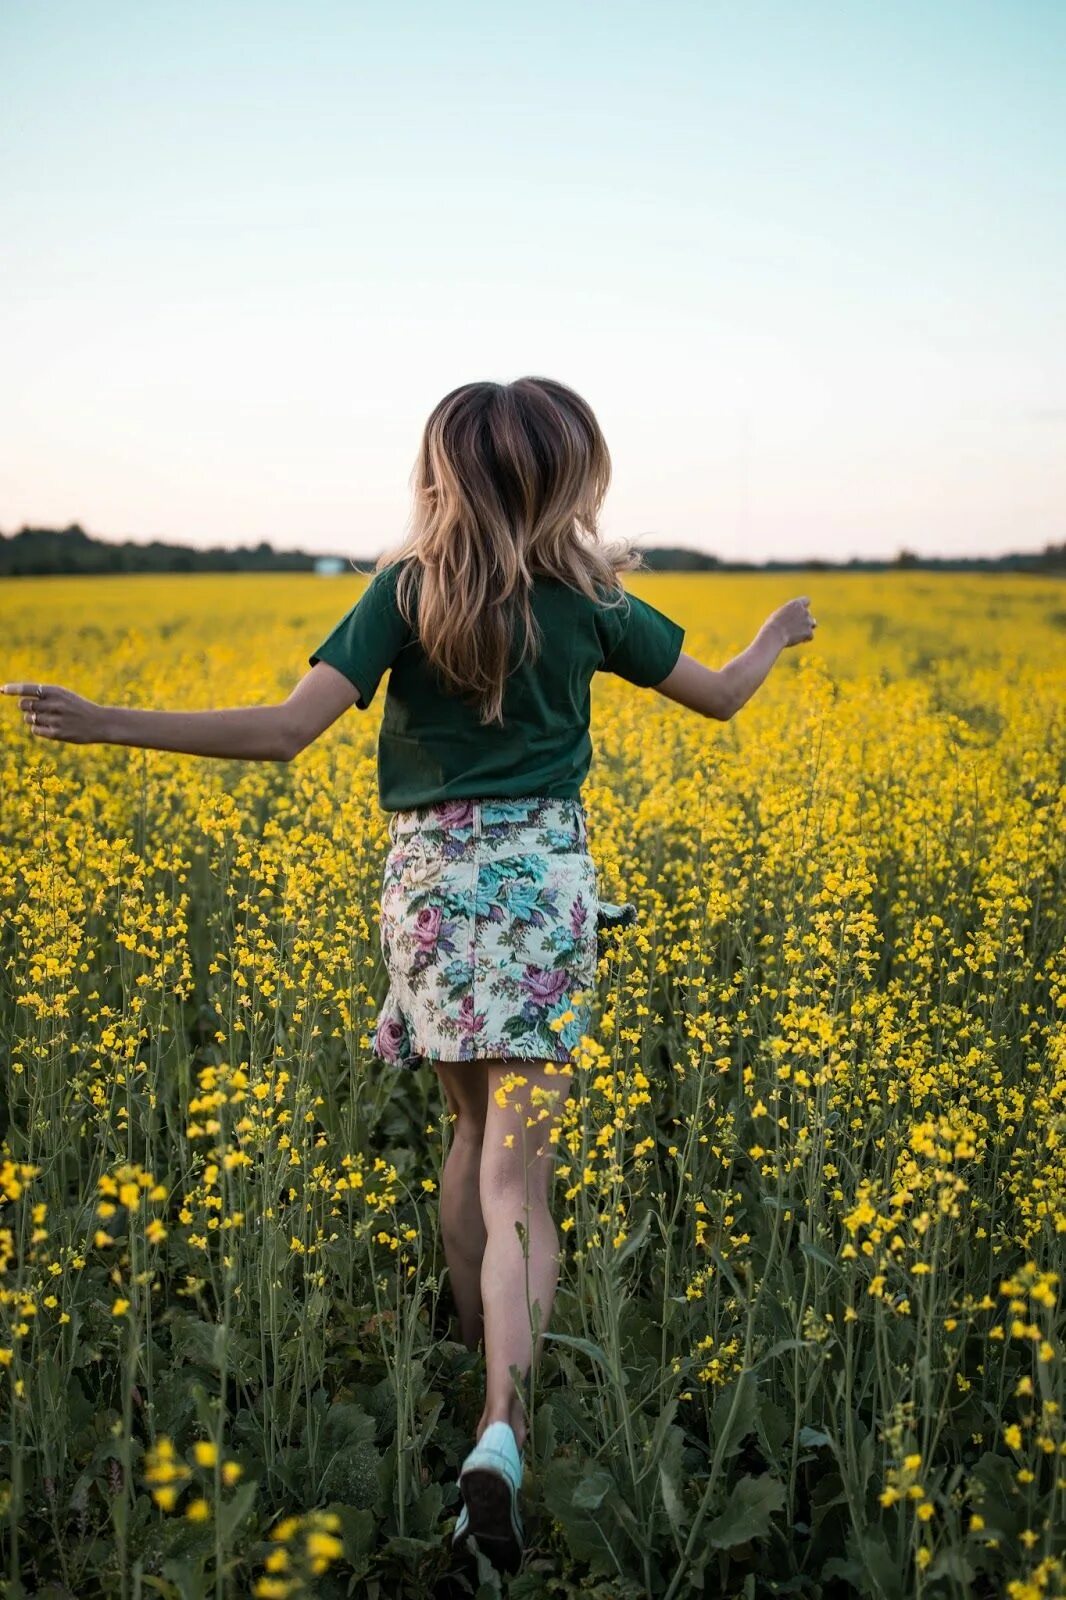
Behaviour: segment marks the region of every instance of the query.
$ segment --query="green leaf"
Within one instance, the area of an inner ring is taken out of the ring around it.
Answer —
[[[570,1553],[577,1559],[588,1562],[595,1573],[616,1569],[609,1554],[611,1535],[609,1522],[604,1526],[604,1517],[573,1502],[583,1478],[589,1473],[589,1463],[564,1456],[553,1461],[543,1480],[544,1502],[550,1514],[561,1526]]]
[[[726,1458],[737,1453],[744,1438],[756,1428],[758,1395],[752,1368],[744,1370],[736,1379],[722,1389],[714,1405],[711,1418],[712,1431]],[[734,1398],[738,1385],[741,1390],[740,1399],[730,1421]]]
[[[549,1464],[555,1455],[556,1443],[556,1432],[554,1411],[551,1400],[537,1400],[533,1415],[531,1428],[533,1448],[536,1460]]]
[[[642,1246],[646,1239],[651,1221],[651,1211],[646,1211],[619,1251],[614,1253],[611,1258],[614,1266],[622,1266]]]
[[[254,1504],[258,1487],[257,1481],[252,1480],[239,1485],[231,1498],[218,1507],[218,1524],[223,1546],[228,1547],[241,1523],[246,1519]]]
[[[659,1469],[660,1490],[665,1511],[675,1536],[679,1542],[683,1539],[685,1530],[685,1510],[676,1479],[668,1469],[665,1462],[660,1462]]]
[[[575,1488],[572,1495],[572,1504],[582,1509],[589,1510],[597,1509],[613,1487],[613,1480],[610,1474],[602,1469],[594,1469],[582,1478]]]
[[[757,1430],[768,1460],[777,1460],[791,1436],[791,1422],[785,1409],[772,1400],[764,1392],[759,1399],[756,1418]]]
[[[683,1436],[681,1430],[672,1424],[678,1408],[677,1396],[671,1398],[657,1417],[651,1439],[645,1446],[652,1457],[658,1457],[666,1451],[672,1451],[674,1434],[678,1435],[679,1441]]]
[[[859,1534],[852,1533],[848,1541],[848,1553],[858,1555],[864,1569],[864,1580],[859,1586],[862,1593],[874,1596],[878,1600],[903,1600],[908,1591],[903,1574],[897,1566],[885,1532],[882,1528],[868,1527]]]
[[[820,1264],[830,1270],[836,1271],[839,1267],[839,1261],[827,1252],[824,1248],[809,1241],[802,1241],[799,1247],[802,1253],[809,1259]]]
[[[777,1341],[752,1364],[751,1370],[755,1370],[763,1363],[791,1350],[807,1350],[815,1347],[815,1342],[801,1339],[790,1338]]]
[[[766,1475],[758,1478],[744,1477],[735,1484],[724,1509],[708,1526],[707,1536],[714,1547],[727,1549],[764,1536],[769,1532],[771,1515],[785,1504],[785,1487],[779,1480]]]
[[[423,1490],[412,1512],[411,1523],[413,1532],[428,1537],[433,1534],[441,1514],[443,1503],[443,1486],[438,1482],[431,1482]]]
[[[964,1552],[956,1546],[949,1546],[941,1551],[928,1569],[926,1576],[930,1579],[950,1577],[963,1587],[964,1592],[972,1592],[970,1587],[974,1581],[976,1574]]]
[[[609,1375],[612,1371],[611,1365],[605,1352],[597,1345],[583,1338],[549,1331],[544,1331],[543,1339],[554,1341],[579,1350],[602,1365]]]
[[[801,1428],[798,1439],[799,1445],[804,1448],[821,1448],[831,1446],[831,1438],[823,1431],[806,1425]]]
[[[344,1547],[345,1558],[358,1575],[363,1571],[376,1539],[377,1520],[372,1509],[357,1509],[347,1506],[334,1504],[330,1507],[340,1519],[340,1531]]]
[[[337,1448],[349,1448],[359,1442],[372,1441],[377,1430],[376,1420],[361,1406],[352,1402],[336,1402],[327,1409],[324,1420],[326,1440]]]
[[[840,1578],[859,1589],[864,1575],[863,1570],[858,1562],[850,1558],[835,1556],[828,1559],[822,1569],[821,1575],[823,1579]]]
[[[182,1600],[203,1600],[214,1587],[213,1581],[209,1581],[203,1573],[202,1564],[176,1558],[165,1561],[162,1567],[162,1576],[173,1581],[177,1588]]]

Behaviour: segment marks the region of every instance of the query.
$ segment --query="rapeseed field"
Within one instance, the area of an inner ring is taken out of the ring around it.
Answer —
[[[482,1397],[480,1359],[458,1342],[438,1231],[436,1194],[450,1127],[431,1068],[401,1076],[368,1055],[385,979],[375,927],[388,820],[376,804],[375,741],[385,686],[365,714],[353,709],[291,763],[259,763],[33,739],[12,700],[0,706],[0,1086],[0,1560],[7,1596],[371,1596],[823,1597],[1042,1600],[1066,1591],[1066,593],[1055,580],[1006,575],[633,575],[630,587],[686,626],[685,650],[715,667],[745,647],[770,609],[805,592],[819,623],[815,640],[784,653],[763,689],[730,723],[714,723],[605,674],[593,682],[595,761],[584,793],[602,898],[636,903],[640,919],[604,946],[592,1029],[576,1052],[559,1142],[553,1207],[564,1250],[552,1324],[533,1389],[524,1502],[528,1549],[521,1575],[459,1574],[448,1538]],[[0,593],[5,680],[42,679],[109,703],[184,710],[284,700],[320,639],[359,596],[361,578],[185,576],[12,580]]]

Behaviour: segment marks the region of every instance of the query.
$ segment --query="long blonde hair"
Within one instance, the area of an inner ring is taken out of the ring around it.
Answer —
[[[542,638],[529,601],[534,577],[553,576],[594,601],[612,606],[628,603],[618,573],[640,567],[643,554],[626,542],[603,543],[596,522],[612,475],[608,448],[590,406],[568,386],[545,378],[523,377],[509,384],[474,382],[455,388],[438,403],[427,420],[412,476],[413,506],[404,543],[378,557],[376,571],[403,562],[397,581],[397,604],[445,686],[473,699],[483,724],[503,722],[502,708],[516,618],[522,617],[525,633],[520,661],[538,659]]]

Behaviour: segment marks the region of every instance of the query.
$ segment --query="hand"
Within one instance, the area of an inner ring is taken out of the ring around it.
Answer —
[[[770,615],[766,625],[772,627],[782,640],[785,648],[813,639],[813,631],[817,624],[809,610],[809,597],[801,596],[786,603]]]
[[[27,726],[33,734],[39,737],[81,744],[103,742],[103,707],[63,687],[48,684],[26,683],[11,683],[0,686],[0,693],[23,696],[19,702]]]

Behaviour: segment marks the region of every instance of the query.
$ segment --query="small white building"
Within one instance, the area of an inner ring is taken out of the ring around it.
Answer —
[[[322,556],[315,559],[314,568],[315,573],[327,575],[333,575],[343,572],[346,564],[342,558],[335,556]]]

